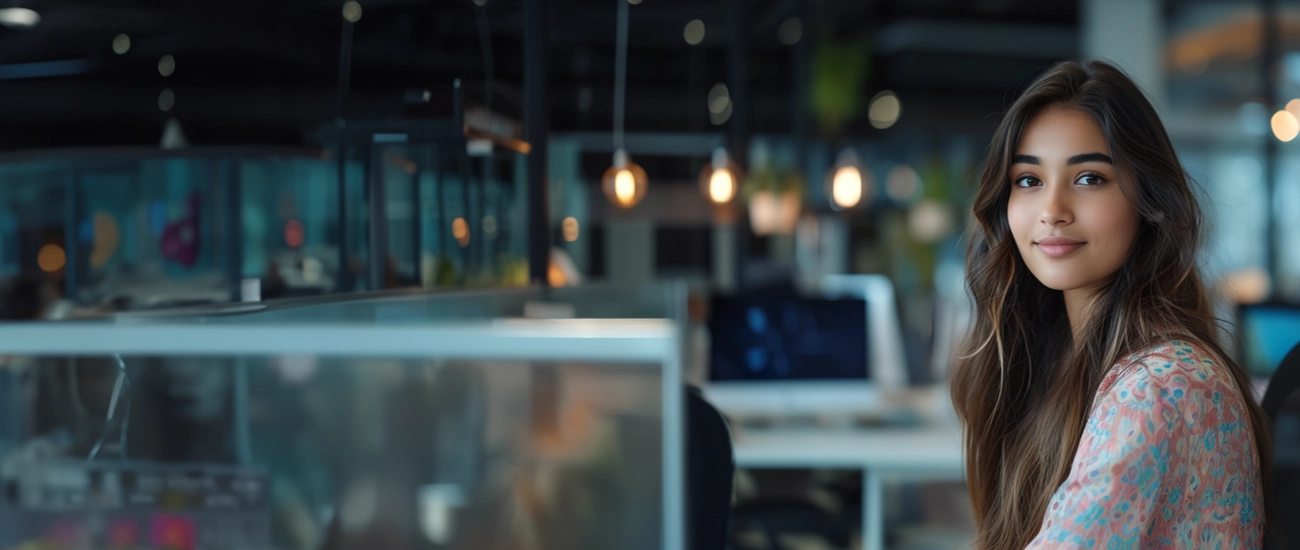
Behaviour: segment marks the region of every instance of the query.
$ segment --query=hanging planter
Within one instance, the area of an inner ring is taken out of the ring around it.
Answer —
[[[751,228],[756,235],[792,234],[798,222],[801,210],[805,185],[799,172],[795,170],[780,171],[771,165],[764,165],[745,181],[745,185],[748,202]]]

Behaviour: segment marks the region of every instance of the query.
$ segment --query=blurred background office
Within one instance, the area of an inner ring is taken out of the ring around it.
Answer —
[[[1155,103],[1207,210],[1204,273],[1216,293],[1229,346],[1262,385],[1300,336],[1300,52],[1300,1],[1282,0],[193,0],[188,2],[4,0],[0,2],[0,311],[6,320],[90,318],[195,305],[451,293],[529,288],[643,288],[678,280],[689,294],[680,316],[687,379],[731,419],[737,466],[728,544],[735,548],[949,548],[968,542],[972,528],[943,381],[970,314],[964,284],[965,230],[987,143],[1002,111],[1041,71],[1063,59],[1106,59],[1128,71]],[[193,401],[227,386],[188,371],[161,384]],[[863,445],[916,451],[855,461]],[[308,408],[283,413],[309,425],[330,412]],[[875,429],[903,438],[835,443]],[[322,532],[292,537],[307,549],[331,540]],[[573,310],[533,308],[533,317],[572,316]],[[622,291],[608,294],[611,305],[632,299]]]

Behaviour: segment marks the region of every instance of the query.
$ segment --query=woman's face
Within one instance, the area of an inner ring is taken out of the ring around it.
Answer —
[[[1095,291],[1110,282],[1126,259],[1137,234],[1140,217],[1120,188],[1118,178],[1122,176],[1113,164],[1107,143],[1099,127],[1091,117],[1078,111],[1052,108],[1037,115],[1026,127],[1012,161],[1007,218],[1020,255],[1034,276],[1047,287],[1063,291],[1082,290]]]

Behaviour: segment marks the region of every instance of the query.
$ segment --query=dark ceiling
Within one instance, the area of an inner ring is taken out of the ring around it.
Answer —
[[[166,118],[176,117],[194,144],[312,144],[317,126],[336,117],[342,18],[340,0],[120,0],[2,0],[0,7],[29,7],[42,15],[36,27],[0,29],[0,149],[158,143]],[[744,3],[752,129],[757,132],[790,132],[794,49],[778,41],[777,29],[789,16],[803,16],[803,42],[862,39],[872,53],[865,95],[886,88],[899,92],[908,113],[896,131],[977,131],[1027,79],[1054,60],[1077,55],[1077,2],[1029,0],[755,0]],[[469,102],[483,99],[488,61],[483,38],[490,36],[493,106],[506,114],[519,115],[522,74],[522,0],[490,0],[481,8],[469,0],[361,0],[363,15],[355,28],[351,88],[342,111],[347,118],[395,118],[446,111],[452,79],[463,79]],[[690,131],[711,129],[705,99],[711,84],[728,79],[729,1],[645,0],[631,8],[627,127],[629,131]],[[611,124],[616,0],[548,0],[546,60],[551,129],[555,131],[607,131]],[[706,24],[705,42],[692,47],[683,40],[682,27],[694,18]],[[175,92],[175,107],[167,114],[159,109],[159,93],[168,88]],[[158,62],[163,55],[174,55],[176,70],[169,78],[159,75]],[[131,48],[121,56],[111,45],[120,32],[130,36]],[[403,98],[420,96],[429,89],[430,105],[414,109]],[[862,120],[851,131],[871,131]],[[41,71],[69,74],[38,76]]]

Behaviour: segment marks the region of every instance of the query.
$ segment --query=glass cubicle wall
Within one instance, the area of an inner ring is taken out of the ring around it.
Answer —
[[[46,548],[682,548],[681,378],[676,331],[664,320],[474,320],[449,323],[399,314],[379,323],[320,318],[286,323],[283,309],[277,318],[259,313],[207,317],[198,322],[130,316],[114,321],[0,326],[5,413],[0,469],[8,496],[0,501],[0,548],[35,543]]]
[[[528,282],[525,193],[522,155],[507,151],[472,157],[464,154],[464,143],[400,143],[373,143],[372,158],[374,179],[383,183],[384,225],[380,228],[387,254],[384,264],[385,289],[412,286],[438,287],[459,286],[521,286]]]
[[[321,150],[203,148],[76,150],[10,154],[0,159],[0,304],[6,319],[62,318],[70,308],[142,309],[246,299],[244,279],[257,279],[258,298],[271,298],[416,286],[494,286],[523,284],[527,281],[521,174],[513,173],[518,155],[469,158],[462,142],[383,145],[360,155],[349,149],[341,160]],[[388,252],[378,257],[369,252],[377,242]]]

